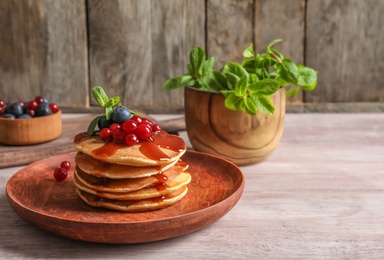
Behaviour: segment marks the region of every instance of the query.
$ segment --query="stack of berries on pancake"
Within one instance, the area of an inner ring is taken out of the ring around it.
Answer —
[[[191,176],[187,170],[188,164],[182,161],[181,156],[186,152],[186,144],[180,136],[171,135],[161,129],[158,125],[154,126],[150,120],[129,114],[124,118],[116,122],[114,116],[108,127],[99,124],[100,132],[79,133],[74,140],[74,144],[78,152],[75,158],[76,166],[74,180],[80,198],[90,206],[110,209],[127,212],[136,212],[160,209],[174,204],[183,198],[188,190],[187,185],[191,180]],[[140,125],[144,125],[151,130],[149,135],[142,136]],[[123,127],[128,121],[135,127]],[[110,134],[103,134],[107,129]],[[117,113],[115,108],[112,113]],[[104,125],[107,120],[102,120]]]

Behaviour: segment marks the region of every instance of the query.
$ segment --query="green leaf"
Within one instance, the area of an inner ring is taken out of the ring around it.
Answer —
[[[243,97],[247,95],[248,79],[247,77],[241,77],[239,81],[237,82],[234,91],[235,89],[235,95],[239,97]]]
[[[251,94],[264,95],[271,95],[275,93],[280,88],[279,84],[276,80],[267,78],[262,80],[261,80],[250,85],[248,90]]]
[[[277,43],[282,41],[282,39],[276,39],[272,41],[271,41],[267,47],[267,52],[272,52],[271,47]]]
[[[164,83],[163,88],[163,89],[170,90],[183,87],[189,86],[193,86],[197,83],[196,82],[191,75],[183,75],[181,76],[169,79]]]
[[[282,60],[282,63],[278,63],[277,66],[279,69],[280,76],[287,82],[293,84],[297,84],[299,75],[298,74],[298,69],[296,65],[292,60],[286,58]]]
[[[208,85],[210,90],[218,92],[225,89],[228,89],[228,85],[227,80],[219,71],[212,71],[211,75],[210,73]]]
[[[233,93],[230,93],[225,99],[225,106],[229,109],[234,110],[238,110],[239,105],[242,100],[242,98],[237,96]]]
[[[94,98],[97,102],[100,105],[104,107],[105,105],[108,101],[109,100],[108,97],[105,92],[101,86],[95,86],[94,88],[93,86],[92,93]]]
[[[259,96],[251,95],[250,97],[252,98],[258,110],[260,110],[265,113],[269,114],[273,114],[275,108],[269,96]]]
[[[257,111],[257,108],[255,103],[252,98],[249,97],[243,98],[239,104],[239,109],[240,109],[245,112],[252,115],[255,115]]]
[[[207,75],[211,74],[211,73],[213,69],[213,67],[215,63],[215,59],[216,58],[212,57],[208,59],[203,62],[202,67],[202,74],[200,75]]]
[[[299,87],[301,86],[297,86],[297,87],[292,88],[286,91],[286,96],[288,97],[292,97],[298,94],[301,88]]]
[[[113,112],[113,108],[108,106],[109,107],[105,107],[105,115],[107,120],[111,119],[112,117]]]
[[[241,66],[241,64],[233,62],[230,62],[225,65],[223,69],[224,74],[227,73],[231,73],[237,76],[239,77],[237,78],[246,77],[248,78],[249,76],[248,72]]]
[[[203,63],[206,59],[206,55],[204,49],[203,49],[200,47],[196,47],[192,49],[190,53],[190,58],[189,71],[190,75],[196,78],[197,78],[202,75],[202,69]]]
[[[298,65],[298,83],[296,83],[300,86],[302,86],[305,91],[310,91],[314,89],[316,87],[317,83],[317,72],[314,70],[310,68],[300,65]]]
[[[120,98],[119,96],[115,96],[115,97],[110,98],[106,104],[105,105],[107,108],[108,106],[111,107],[115,106],[120,102]]]
[[[240,79],[241,78],[236,75],[232,73],[228,72],[227,72],[223,74],[226,78],[228,83],[229,90],[230,89],[234,90],[237,83]]]
[[[242,54],[244,58],[253,58],[255,55],[254,51],[253,44],[250,44],[243,52]]]
[[[97,117],[93,119],[89,125],[87,130],[87,134],[88,136],[92,136],[95,130],[95,128],[98,123],[98,122],[102,116],[97,116]]]

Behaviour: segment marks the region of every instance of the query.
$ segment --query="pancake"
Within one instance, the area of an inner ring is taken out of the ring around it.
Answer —
[[[168,180],[171,180],[186,170],[189,167],[187,166],[175,166],[161,173],[156,174],[152,176],[140,178],[128,179],[114,179],[102,178],[87,174],[81,169],[77,166],[75,170],[75,174],[78,179],[86,186],[91,189],[100,192],[112,192],[116,193],[121,192],[130,192],[144,188],[154,186],[164,182]]]
[[[96,195],[101,198],[111,199],[116,200],[140,200],[154,198],[163,196],[180,189],[182,187],[187,185],[191,180],[191,175],[187,172],[183,172],[174,178],[163,183],[153,186],[144,188],[130,192],[117,192],[119,193],[111,192],[104,192],[96,191],[91,188],[85,183],[75,174],[74,178],[74,182],[77,188],[81,190],[91,194]]]
[[[84,172],[98,177],[102,177],[112,179],[137,178],[148,177],[158,173],[163,172],[174,166],[176,164],[183,164],[176,161],[170,163],[170,164],[159,166],[151,166],[141,167],[125,165],[103,162],[95,159],[89,155],[82,152],[78,152],[75,157],[75,162],[78,167]]]
[[[77,134],[74,140],[74,144],[77,150],[89,155],[98,160],[111,163],[134,166],[152,166],[169,164],[178,160],[186,151],[186,145],[183,139],[178,136],[169,134],[163,131],[152,135],[152,141],[141,141],[137,144],[132,146],[128,146],[124,144],[119,144],[112,142],[105,142],[97,135],[88,136],[86,133]]]
[[[110,209],[119,211],[128,212],[138,212],[154,210],[160,209],[174,204],[183,198],[187,193],[188,189],[185,185],[182,188],[165,196],[164,198],[158,198],[141,200],[133,201],[128,200],[126,201],[112,200],[101,198],[97,196],[90,194],[79,189],[76,190],[80,198],[87,204],[93,207],[98,207]]]

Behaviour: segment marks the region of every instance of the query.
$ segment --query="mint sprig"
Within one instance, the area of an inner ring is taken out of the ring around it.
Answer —
[[[276,39],[267,46],[265,53],[260,54],[256,54],[251,43],[243,52],[244,59],[241,64],[233,62],[226,63],[221,70],[214,70],[215,59],[212,57],[207,59],[205,51],[200,47],[193,48],[190,53],[190,62],[188,66],[188,73],[177,77],[168,79],[163,86],[164,89],[169,90],[184,87],[191,87],[207,91],[223,93],[225,99],[225,106],[230,109],[235,110],[241,110],[254,116],[258,110],[271,115],[276,110],[270,98],[270,96],[281,88],[290,85],[295,86],[287,91],[287,96],[292,96],[297,94],[300,90],[309,91],[313,90],[317,84],[317,72],[311,68],[296,64],[293,60],[283,57],[285,56],[273,47],[276,43],[281,42],[281,39]]]
[[[114,96],[116,97],[109,98],[102,87],[100,86],[96,86],[92,88],[92,94],[97,103],[104,108],[105,111],[105,116],[108,121],[112,118],[113,111],[113,107],[119,104],[120,100],[120,96]],[[96,125],[98,124],[98,122],[104,115],[100,115],[93,119],[89,125],[87,130],[87,134],[90,136],[94,134]]]

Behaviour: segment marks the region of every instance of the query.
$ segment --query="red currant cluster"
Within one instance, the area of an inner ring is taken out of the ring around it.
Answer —
[[[143,140],[147,140],[151,138],[152,133],[161,132],[161,128],[158,124],[154,124],[150,119],[134,116],[132,118],[123,122],[122,124],[114,123],[109,126],[109,128],[102,128],[100,131],[100,138],[106,141],[112,139],[113,142],[120,143],[124,143],[129,146],[132,146]]]
[[[41,116],[46,116],[59,111],[59,107],[54,103],[49,103],[47,99],[40,96],[36,96],[33,100],[24,102],[25,101],[20,101],[13,103],[7,104],[2,100],[0,98],[0,117],[15,119],[13,118],[29,118]]]
[[[71,166],[70,162],[66,161],[62,161],[64,162],[61,162],[60,167],[55,169],[54,172],[54,178],[59,182],[63,181],[67,178],[68,172],[69,169],[70,171]]]

